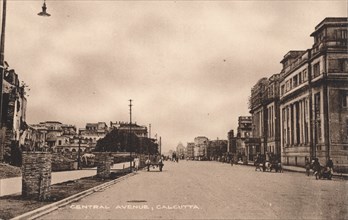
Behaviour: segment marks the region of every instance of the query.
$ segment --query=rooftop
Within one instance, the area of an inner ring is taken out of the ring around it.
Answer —
[[[324,27],[330,25],[338,25],[347,26],[348,24],[348,17],[327,17],[322,21],[315,27],[315,31],[309,36],[313,36],[320,30]]]

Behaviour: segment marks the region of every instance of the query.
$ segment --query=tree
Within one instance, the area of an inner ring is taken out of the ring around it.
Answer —
[[[158,153],[158,144],[152,139],[145,137],[139,137],[133,133],[129,134],[129,132],[121,131],[115,128],[111,131],[103,138],[98,140],[96,146],[95,151],[102,152],[131,152],[147,154],[154,154]]]

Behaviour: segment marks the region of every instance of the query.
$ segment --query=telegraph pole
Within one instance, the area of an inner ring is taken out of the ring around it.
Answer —
[[[78,170],[82,169],[81,168],[81,133],[79,130],[78,133],[79,131],[78,136]]]
[[[0,128],[2,128],[3,122],[3,110],[2,112],[3,106],[3,84],[5,67],[4,63],[4,59],[5,41],[5,34],[6,18],[6,14],[7,0],[3,0],[2,21],[1,35],[0,52],[0,63],[1,67],[0,80],[0,103]]]
[[[132,117],[132,99],[130,99],[129,102],[130,102],[129,107],[130,118],[129,129],[129,143],[130,159],[130,173],[132,170],[132,154],[131,145],[132,147],[131,138],[131,133]]]
[[[151,140],[151,122],[149,125],[149,137]]]
[[[159,150],[160,158],[162,154],[161,153],[161,146],[162,148],[161,144],[162,142],[161,141],[161,137],[160,135],[159,142]]]

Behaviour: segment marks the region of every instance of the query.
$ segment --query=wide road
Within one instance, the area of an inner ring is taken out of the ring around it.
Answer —
[[[216,162],[181,161],[177,163],[166,161],[163,172],[152,172],[140,171],[134,176],[128,178],[100,192],[95,193],[77,202],[62,208],[42,217],[42,219],[302,219],[348,219],[348,182],[337,178],[331,181],[327,180],[315,180],[314,176],[308,177],[300,173],[267,173],[255,171],[253,167],[240,165],[233,166]]]

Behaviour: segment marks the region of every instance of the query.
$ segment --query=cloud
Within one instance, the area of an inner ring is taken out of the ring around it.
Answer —
[[[287,51],[294,49],[305,49],[310,48],[313,40],[309,36],[319,22],[327,16],[346,16],[346,2],[332,1],[309,2],[305,1],[182,1],[177,2],[139,1],[47,1],[48,11],[52,16],[48,18],[38,17],[37,13],[41,10],[42,2],[34,1],[9,1],[6,38],[6,49],[5,58],[17,72],[20,78],[30,85],[27,120],[31,124],[47,120],[55,120],[83,127],[87,122],[108,121],[129,121],[128,99],[134,99],[133,121],[145,125],[152,124],[152,134],[158,133],[163,138],[163,149],[174,148],[180,141],[184,143],[192,141],[196,135],[204,135],[212,139],[218,138],[226,138],[228,130],[237,128],[238,116],[248,114],[247,104],[251,87],[262,77],[268,77],[281,70],[279,62]]]

